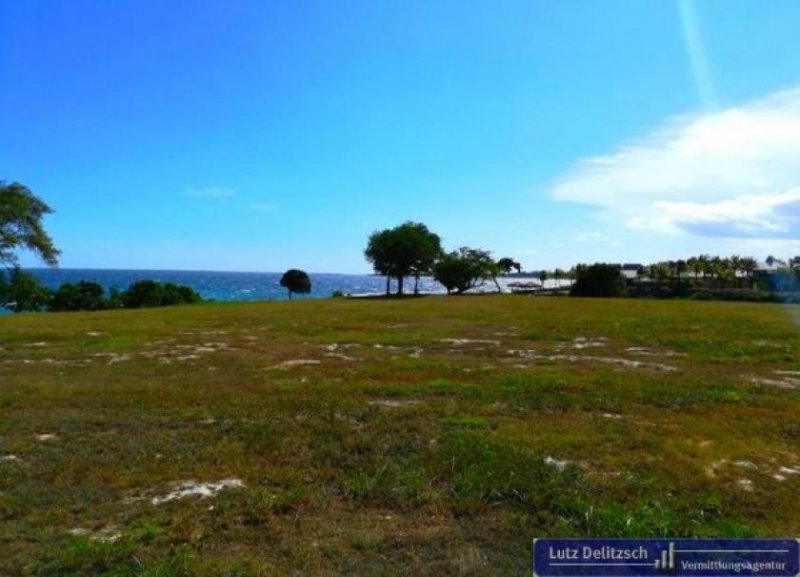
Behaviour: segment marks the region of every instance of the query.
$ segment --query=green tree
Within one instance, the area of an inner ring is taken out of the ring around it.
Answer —
[[[728,260],[731,271],[732,276],[737,287],[738,288],[742,288],[741,274],[744,272],[744,258],[738,255],[732,255]]]
[[[729,271],[729,264],[727,260],[717,256],[715,256],[710,259],[709,265],[709,269],[712,279],[712,285],[722,289],[725,286]]]
[[[454,251],[443,256],[433,267],[433,277],[444,286],[448,293],[456,292],[460,294],[466,291],[483,285],[486,280],[496,275],[497,264],[492,259],[489,252],[477,249],[472,249],[468,247],[462,247],[458,251]]]
[[[304,271],[297,269],[290,269],[285,272],[280,281],[280,285],[287,289],[290,301],[293,293],[303,294],[307,294],[311,292],[311,281],[309,275]]]
[[[104,292],[101,285],[94,282],[81,281],[75,284],[66,283],[61,285],[58,290],[54,293],[49,308],[52,311],[91,311],[104,309],[108,307],[108,304],[104,297]]]
[[[375,231],[369,238],[367,247],[364,254],[367,261],[372,264],[374,272],[378,274],[386,277],[386,288],[385,293],[388,297],[390,293],[390,280],[394,276],[393,257],[393,238],[391,229],[385,229],[382,231]]]
[[[789,258],[788,263],[789,268],[795,276],[800,276],[800,256],[796,256]]]
[[[606,297],[620,296],[624,290],[624,279],[619,265],[602,263],[597,263],[590,265],[578,265],[575,270],[575,281],[569,293],[573,296]]]
[[[754,273],[758,266],[756,259],[749,257],[742,257],[740,263],[741,269],[745,274],[746,278],[749,280],[750,288],[753,289],[754,287]]]
[[[545,282],[546,282],[548,278],[548,274],[546,270],[542,269],[538,274],[538,278],[541,283],[543,290],[545,287]]]
[[[16,265],[18,261],[16,251],[21,248],[29,250],[35,253],[49,266],[56,266],[60,252],[55,247],[51,239],[45,231],[42,222],[43,216],[52,212],[51,208],[34,194],[25,186],[16,182],[8,184],[4,181],[0,181],[0,264]]]
[[[0,305],[15,312],[41,311],[46,309],[52,297],[52,293],[45,287],[41,285],[36,277],[16,267],[11,270],[8,280],[4,275],[0,275]]]
[[[521,264],[509,257],[505,257],[498,260],[497,264],[500,270],[505,274],[509,274],[512,270],[516,270],[519,274],[521,271]]]
[[[170,306],[184,304],[200,303],[203,300],[197,292],[189,286],[179,285],[175,283],[168,282],[161,285],[160,292],[160,302],[159,306]]]
[[[131,284],[126,291],[122,292],[122,303],[125,308],[144,308],[161,306],[161,285],[155,281],[151,280],[139,280]]]
[[[555,268],[553,272],[553,277],[556,284],[556,288],[560,290],[560,280],[564,277],[565,273],[562,269],[558,268]]]
[[[697,257],[697,265],[704,283],[707,275],[711,273],[713,268],[711,256],[704,254],[702,254]]]
[[[440,237],[433,233],[422,223],[407,222],[394,228],[375,232],[370,236],[364,257],[372,264],[375,273],[387,276],[386,295],[390,293],[390,278],[396,278],[398,284],[397,295],[403,295],[404,279],[413,275],[415,279],[415,295],[418,291],[418,280],[421,275],[430,273],[434,264],[442,253]]]
[[[502,289],[498,281],[498,277],[502,274],[503,270],[498,261],[494,261],[494,260],[490,258],[486,266],[486,273],[488,277],[492,280],[496,288],[498,293],[502,293]]]
[[[164,284],[151,280],[139,280],[130,285],[128,289],[119,295],[119,299],[125,308],[141,308],[167,306],[201,302],[202,298],[190,287],[169,283]],[[118,298],[112,294],[113,299]]]
[[[660,262],[649,265],[649,276],[653,279],[657,280],[659,284],[664,284],[664,282],[671,278],[674,270],[674,265],[670,262]]]
[[[680,283],[682,279],[682,275],[688,272],[688,266],[687,261],[681,259],[674,262],[674,267],[675,265],[674,272],[676,277],[679,283]]]

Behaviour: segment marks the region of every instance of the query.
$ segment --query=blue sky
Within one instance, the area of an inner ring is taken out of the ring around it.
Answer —
[[[62,267],[279,271],[293,266],[316,272],[368,272],[362,253],[369,233],[409,220],[425,222],[452,249],[466,244],[516,258],[528,269],[568,267],[578,262],[648,262],[706,252],[757,256],[800,254],[800,88],[800,4],[794,0],[608,0],[276,2],[272,1],[68,1],[0,2],[0,131],[0,179],[24,183],[56,209],[45,224],[62,252]]]

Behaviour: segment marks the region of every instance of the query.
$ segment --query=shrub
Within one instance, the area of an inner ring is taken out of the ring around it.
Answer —
[[[781,295],[772,292],[747,289],[713,289],[695,292],[690,298],[697,300],[714,300],[735,301],[758,302],[782,302]],[[698,294],[702,294],[702,297],[697,297]]]
[[[49,309],[52,311],[91,311],[104,309],[108,307],[108,303],[104,297],[104,292],[102,286],[95,282],[81,281],[76,284],[67,283],[60,286],[58,290],[54,293]]]
[[[714,300],[714,296],[711,291],[707,290],[700,290],[690,295],[690,300],[701,300],[705,301]]]
[[[169,283],[164,284],[151,280],[141,280],[135,282],[125,291],[120,294],[122,305],[127,308],[138,308],[168,306],[180,304],[189,304],[201,302],[202,298],[190,287]]]
[[[133,308],[156,307],[161,305],[160,292],[160,284],[151,280],[141,280],[133,283],[127,290],[122,293],[122,302],[124,307],[129,308]]]
[[[621,296],[624,292],[625,281],[619,265],[602,263],[596,263],[591,265],[579,264],[575,270],[575,281],[570,290],[571,296],[597,297],[612,297]]]
[[[190,287],[173,283],[167,283],[161,286],[161,301],[160,306],[168,306],[182,304],[191,304],[201,302],[202,298]]]
[[[0,306],[19,312],[30,311],[41,311],[46,309],[52,297],[52,292],[40,284],[36,277],[23,271],[19,268],[13,268],[7,280],[4,275],[0,275]]]

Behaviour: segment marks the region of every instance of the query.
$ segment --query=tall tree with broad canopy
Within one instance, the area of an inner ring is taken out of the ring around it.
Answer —
[[[497,264],[500,270],[505,274],[509,274],[512,269],[517,271],[517,273],[521,273],[521,264],[511,258],[507,257],[503,257],[498,260]]]
[[[290,269],[285,272],[280,281],[280,285],[288,290],[289,299],[291,300],[293,293],[302,294],[307,294],[311,292],[311,281],[309,276],[305,271],[297,269]]]
[[[426,225],[409,221],[393,228],[374,232],[369,238],[367,247],[364,252],[366,260],[371,263],[375,272],[387,276],[386,295],[390,294],[390,278],[396,278],[398,283],[397,294],[402,296],[404,288],[404,278],[414,275],[415,281],[414,293],[418,294],[418,282],[421,275],[430,273],[436,260],[442,253],[440,237],[428,229]]]
[[[454,251],[443,256],[435,265],[433,269],[434,278],[444,286],[448,293],[456,292],[460,294],[470,289],[480,287],[489,279],[495,279],[499,268],[488,251],[466,247],[461,247],[458,251]]]
[[[60,252],[55,247],[52,240],[46,232],[42,224],[43,216],[52,212],[51,208],[43,201],[36,196],[24,185],[14,182],[9,184],[4,181],[0,181],[0,264],[15,266],[19,262],[15,251],[21,248],[35,252],[48,266],[56,266]]]

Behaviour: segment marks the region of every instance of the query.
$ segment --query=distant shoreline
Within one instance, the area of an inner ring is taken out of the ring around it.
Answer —
[[[282,273],[272,272],[240,272],[157,270],[132,269],[22,268],[34,276],[49,290],[56,290],[63,284],[75,284],[82,281],[96,282],[108,293],[114,288],[124,290],[134,282],[142,280],[151,280],[163,283],[173,283],[193,288],[204,300],[230,302],[288,300],[288,293],[279,283]],[[378,297],[386,295],[386,277],[373,274],[329,273],[312,273],[310,275],[312,283],[311,293],[297,298],[329,298],[335,295],[366,297]],[[538,278],[531,274],[515,274],[498,277],[498,282],[506,293],[512,292],[510,285],[515,282],[530,282],[536,287],[540,286]],[[419,278],[419,293],[428,295],[445,294],[445,288],[431,277],[427,276]],[[470,292],[497,292],[493,282],[487,281],[481,288]],[[414,279],[408,278],[405,287],[405,295],[413,295]],[[544,288],[556,288],[556,281],[547,280]],[[391,282],[391,295],[396,293],[396,281]],[[569,281],[560,280],[561,287],[567,288]]]

